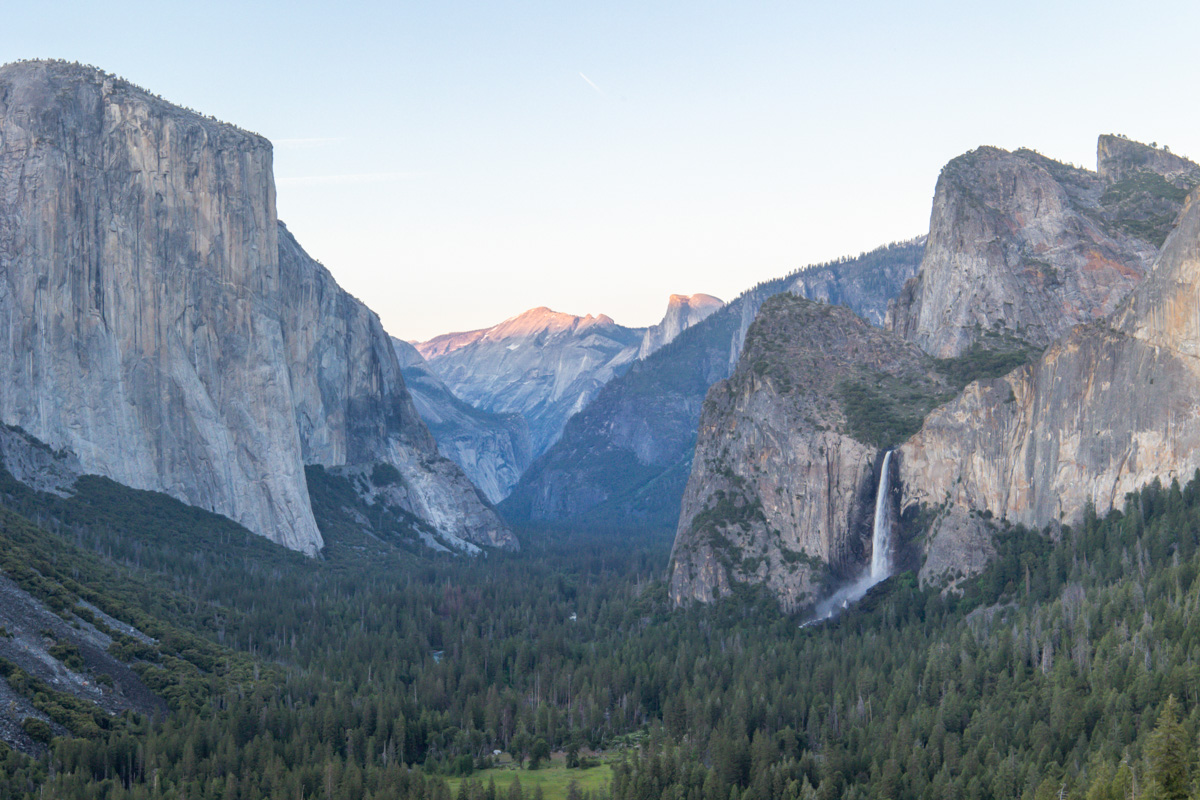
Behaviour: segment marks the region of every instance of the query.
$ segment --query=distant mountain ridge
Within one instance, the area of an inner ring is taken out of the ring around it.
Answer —
[[[691,465],[701,410],[708,387],[733,373],[746,333],[766,298],[785,291],[816,300],[837,299],[861,315],[882,322],[888,303],[917,271],[924,245],[924,238],[889,245],[858,256],[809,267],[751,288],[601,389],[592,402],[568,423],[559,442],[532,465],[500,510],[512,520],[582,521],[613,526],[674,528]]]
[[[724,306],[724,302],[718,298],[705,294],[697,294],[689,296],[674,294],[669,297],[667,309],[661,322],[647,329],[637,355],[638,359],[643,359],[675,340],[679,334],[710,316]]]
[[[567,419],[580,410],[600,387],[624,370],[635,360],[645,330],[622,327],[605,315],[574,316],[542,307],[532,309],[488,328],[436,337],[414,346],[456,397],[483,411],[497,414],[520,413],[528,423],[533,455],[540,454],[558,438]]]
[[[552,337],[567,334],[582,334],[590,329],[623,328],[605,314],[578,316],[556,311],[543,306],[527,310],[491,327],[464,332],[444,334],[427,341],[413,344],[426,360],[435,360],[461,349],[484,341],[522,340],[541,336]]]

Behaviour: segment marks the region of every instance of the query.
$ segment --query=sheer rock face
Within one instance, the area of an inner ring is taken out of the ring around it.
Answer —
[[[382,335],[376,319],[327,277],[306,271],[286,233],[281,264],[270,144],[265,139],[170,105],[115,77],[61,62],[24,62],[0,68],[0,329],[8,331],[8,346],[0,350],[0,421],[20,427],[52,447],[74,451],[83,469],[140,489],[156,490],[220,513],[288,547],[312,553],[324,544],[314,521],[303,470],[306,455],[317,463],[384,456],[415,463],[433,447],[399,381],[396,361],[373,363],[367,375],[310,358],[391,353],[386,337],[378,343],[356,337]],[[338,326],[352,341],[336,346],[318,324]],[[344,315],[334,321],[321,318],[331,308]]]
[[[528,425],[520,414],[494,414],[474,408],[455,396],[410,343],[392,339],[406,384],[420,415],[437,441],[439,451],[460,466],[466,474],[490,502],[498,503],[508,495],[532,460],[531,444]]]
[[[848,417],[844,397],[845,382],[896,382],[932,397],[947,390],[941,378],[932,371],[932,360],[919,349],[869,325],[845,308],[808,302],[785,293],[766,301],[746,338],[746,346],[733,376],[713,386],[705,400],[694,462],[683,500],[670,571],[670,594],[675,603],[710,600],[729,592],[733,582],[766,584],[788,610],[815,599],[813,593],[829,569],[845,575],[869,560],[874,499],[883,450],[863,437]]]
[[[580,317],[553,311],[545,307],[531,310],[489,328],[463,333],[446,334],[415,346],[453,393],[468,404],[490,413],[520,413],[528,423],[534,456],[543,452],[558,439],[567,420],[583,408],[601,386],[625,370],[636,357],[645,330],[624,328],[605,315]]]
[[[889,327],[937,357],[960,356],[987,333],[999,333],[1041,348],[1063,337],[1074,325],[1105,317],[1140,282],[1180,209],[1183,197],[1200,179],[1200,170],[1186,160],[1117,137],[1102,137],[1098,149],[1099,174],[1061,164],[1024,149],[1011,153],[986,146],[951,161],[942,171],[935,194],[929,236],[920,272],[889,311]]]
[[[1101,513],[1123,502],[1124,495],[1155,479],[1188,478],[1200,464],[1200,236],[1200,204],[1193,193],[1147,279],[1109,319],[1074,329],[1064,340],[1049,347],[1039,361],[997,380],[972,384],[961,397],[931,414],[921,430],[902,447],[901,470],[905,505],[942,506],[950,517],[976,508],[1025,525],[1077,522],[1089,502]]]
[[[690,296],[678,295],[670,295],[667,309],[661,322],[646,330],[637,358],[643,359],[675,340],[683,331],[702,321],[725,305],[722,300],[704,293]]]
[[[190,503],[219,512],[291,547],[314,553],[323,543],[312,518],[293,417],[279,310],[280,290],[271,145],[264,139],[172,107],[116,79],[64,64],[27,62],[0,70],[0,325],[8,330],[10,345],[0,350],[0,416],[53,446],[74,450],[84,468],[135,488],[161,490]]]

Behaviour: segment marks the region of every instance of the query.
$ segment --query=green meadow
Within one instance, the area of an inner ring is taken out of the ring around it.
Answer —
[[[593,792],[607,787],[612,781],[612,768],[609,762],[585,769],[568,769],[561,755],[557,756],[537,770],[519,769],[513,764],[478,771],[466,778],[455,777],[446,779],[453,796],[457,797],[460,784],[466,780],[486,786],[489,780],[494,780],[498,796],[507,796],[507,792],[513,781],[519,777],[523,793],[526,798],[532,797],[536,787],[540,786],[545,800],[565,800],[571,782],[576,781],[581,792]]]

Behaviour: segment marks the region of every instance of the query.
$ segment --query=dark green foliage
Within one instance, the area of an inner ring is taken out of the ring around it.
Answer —
[[[838,381],[837,389],[841,407],[846,418],[847,432],[854,438],[881,448],[892,447],[905,440],[919,429],[926,415],[939,404],[951,399],[952,395],[938,391],[938,387],[932,384],[879,372],[860,370],[856,376]]]
[[[394,465],[384,462],[379,462],[372,468],[371,479],[373,484],[377,487],[384,487],[398,485],[402,482],[402,478],[398,470]]]
[[[160,530],[151,519],[190,519],[166,500],[129,494],[127,526],[50,498],[24,497],[26,510],[55,528],[54,511],[98,521],[62,529],[93,552],[2,512],[0,568],[45,599],[93,602],[114,617],[151,629],[159,644],[147,651],[121,643],[149,671],[178,672],[187,696],[163,719],[88,717],[98,727],[55,742],[47,762],[9,757],[0,797],[81,797],[364,797],[449,800],[445,784],[430,774],[456,772],[494,747],[528,756],[571,746],[618,747],[631,737],[642,746],[615,769],[612,800],[847,797],[917,799],[1082,797],[1096,786],[1120,798],[1125,774],[1170,776],[1178,759],[1160,756],[1152,732],[1174,694],[1190,753],[1200,730],[1200,630],[1194,621],[1200,594],[1200,480],[1186,486],[1146,487],[1120,511],[1056,535],[999,526],[995,563],[955,597],[920,588],[911,574],[887,581],[835,621],[800,629],[765,590],[741,586],[724,602],[673,612],[661,580],[670,538],[614,549],[607,535],[524,535],[524,552],[469,560],[419,555],[374,539],[343,540],[332,531],[324,560],[303,559],[266,543],[247,544],[226,531],[234,557],[214,545],[213,532]],[[21,694],[75,710],[10,668],[6,678]]]
[[[743,492],[728,493],[719,489],[713,496],[711,504],[693,518],[693,530],[718,532],[730,527],[738,527],[748,532],[753,524],[765,521],[761,504],[757,497],[748,499]]]
[[[22,721],[21,726],[27,735],[36,742],[48,744],[53,737],[53,732],[50,724],[43,720],[33,717],[27,717]]]
[[[386,550],[399,548],[415,553],[422,552],[421,533],[437,539],[434,531],[420,519],[401,508],[381,502],[367,503],[351,482],[351,478],[331,472],[318,465],[305,467],[308,487],[318,525],[327,538],[331,537],[343,547],[352,547],[362,554],[381,547]],[[381,486],[376,477],[377,471],[381,480],[390,480],[393,471],[399,481],[399,474],[392,465],[380,464],[373,469],[372,480],[376,486]]]
[[[112,720],[92,704],[65,693],[56,691],[43,682],[31,676],[25,671],[5,660],[0,659],[0,674],[13,690],[27,697],[37,709],[68,729],[73,735],[86,738],[98,736],[104,730],[112,727]]]
[[[1194,176],[1178,175],[1179,185],[1148,169],[1139,169],[1124,179],[1109,185],[1100,199],[1100,209],[1090,214],[1109,230],[1138,237],[1158,247],[1162,246],[1173,227],[1183,202],[1195,184]]]
[[[987,331],[959,356],[936,360],[938,370],[959,390],[973,381],[1000,377],[1023,365],[1034,361],[1042,351],[1011,334],[995,331]]]
[[[1186,198],[1190,190],[1173,184],[1160,174],[1143,168],[1124,180],[1116,182],[1107,187],[1101,198],[1101,205],[1115,205],[1138,195],[1143,194],[1151,198],[1167,200],[1181,204]]]
[[[1175,696],[1171,695],[1163,707],[1154,731],[1149,738],[1146,748],[1147,771],[1146,780],[1154,785],[1145,790],[1154,797],[1160,797],[1164,800],[1187,800],[1191,787],[1190,771],[1194,757],[1190,740],[1179,720],[1180,708]]]
[[[69,643],[60,643],[52,646],[48,649],[49,654],[58,660],[70,669],[78,672],[85,669],[85,663],[81,654],[77,646]]]

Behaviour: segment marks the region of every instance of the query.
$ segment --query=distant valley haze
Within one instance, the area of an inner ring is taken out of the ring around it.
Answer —
[[[1116,2],[989,5],[785,2],[656,4],[350,3],[333,10],[321,4],[213,2],[202,6],[55,2],[8,7],[0,41],[3,59],[56,57],[98,65],[181,104],[268,136],[274,145],[279,217],[348,290],[378,312],[388,332],[406,341],[483,328],[541,305],[574,315],[605,314],[627,327],[657,323],[668,295],[706,293],[729,299],[760,280],[925,232],[937,172],[950,158],[981,145],[1032,147],[1057,160],[1091,167],[1096,132],[1115,132],[1200,157],[1200,113],[1187,97],[1200,10],[1192,3],[1163,3],[1141,15]]]

